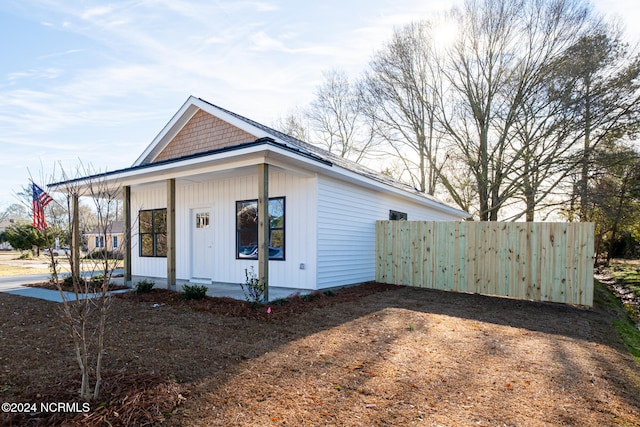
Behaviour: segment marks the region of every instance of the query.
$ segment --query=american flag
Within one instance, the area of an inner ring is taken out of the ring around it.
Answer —
[[[54,199],[33,182],[32,187],[32,197],[33,219],[33,226],[37,228],[41,231],[45,229],[48,225],[45,218],[44,211],[44,207],[45,207],[54,200]]]

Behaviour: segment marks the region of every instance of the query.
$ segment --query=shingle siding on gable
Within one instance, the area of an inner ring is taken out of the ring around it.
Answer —
[[[152,163],[207,151],[220,148],[228,147],[255,140],[256,136],[252,135],[213,116],[201,110],[196,113],[184,127],[162,151],[153,161]]]

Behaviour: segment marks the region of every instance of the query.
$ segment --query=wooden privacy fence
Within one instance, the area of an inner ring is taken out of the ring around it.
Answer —
[[[376,280],[380,282],[444,290],[475,293],[541,301],[557,302],[591,307],[593,303],[594,229],[593,223],[538,223],[378,221],[376,225]]]

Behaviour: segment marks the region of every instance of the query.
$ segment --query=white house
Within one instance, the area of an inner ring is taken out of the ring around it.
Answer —
[[[241,283],[245,281],[245,269],[253,265],[271,286],[305,289],[321,289],[375,280],[375,221],[383,219],[436,220],[458,220],[467,217],[466,213],[382,175],[316,147],[197,98],[191,96],[130,168],[75,180],[82,185],[96,179],[105,180],[122,188],[125,208],[125,231],[131,229],[124,275],[166,278],[169,284],[181,281],[200,283]],[[269,217],[263,228],[257,212],[258,199],[269,200]],[[268,245],[270,258],[268,263],[259,248]],[[62,190],[69,182],[50,185],[53,190]]]

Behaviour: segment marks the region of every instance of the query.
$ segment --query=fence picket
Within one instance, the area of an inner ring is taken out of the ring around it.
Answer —
[[[515,298],[557,302],[585,306],[593,306],[593,270],[594,226],[590,223],[515,223],[414,221],[378,221],[376,225],[376,280],[386,283],[511,297]]]

